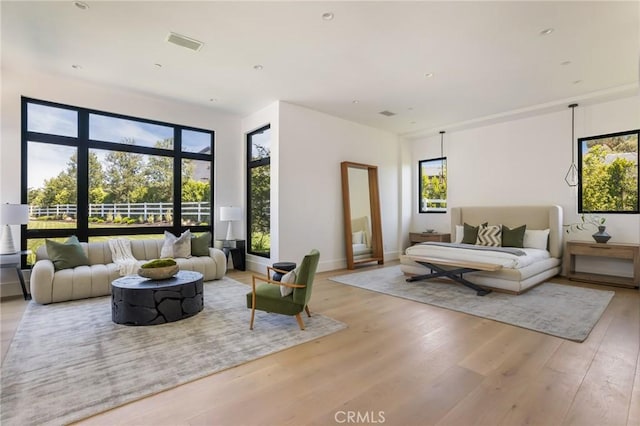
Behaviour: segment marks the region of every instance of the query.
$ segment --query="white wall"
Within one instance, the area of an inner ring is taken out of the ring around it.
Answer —
[[[262,271],[265,264],[277,261],[298,261],[314,247],[321,252],[319,271],[346,267],[340,173],[340,161],[351,161],[377,165],[379,170],[383,225],[383,239],[387,258],[398,257],[398,235],[397,230],[399,198],[397,191],[397,139],[395,135],[351,122],[285,102],[279,102],[243,120],[242,127],[244,133],[271,122],[272,136],[272,178],[272,243],[270,260],[250,256],[248,263],[250,269]]]
[[[571,112],[569,108],[561,111],[455,132],[446,132],[444,140],[444,153],[447,158],[448,174],[448,206],[464,206],[557,204],[563,207],[565,225],[579,220],[577,212],[577,190],[566,185],[564,178],[571,162]],[[640,128],[640,95],[612,101],[577,107],[575,111],[575,138],[604,134]],[[431,228],[446,232],[450,230],[450,214],[419,214],[417,205],[418,161],[440,156],[440,135],[427,138],[405,142],[409,163],[405,162],[404,167],[411,170],[412,192],[410,230],[417,231]],[[604,215],[607,219],[607,230],[612,236],[611,242],[640,243],[640,215]],[[592,231],[567,235],[569,239],[590,241]],[[408,246],[408,236],[403,245]],[[405,202],[404,209],[410,205]]]
[[[0,127],[0,202],[20,203],[20,168],[21,162],[20,149],[21,133],[20,97],[23,96],[71,105],[196,127],[215,130],[214,206],[238,204],[243,194],[244,158],[237,146],[243,146],[239,117],[217,112],[213,109],[168,99],[157,98],[115,88],[102,86],[76,79],[71,79],[25,70],[12,70],[3,63],[2,76],[2,110]],[[15,273],[10,270],[2,269],[0,295],[21,294]],[[225,236],[226,226],[221,226],[217,219],[219,214],[215,211],[214,233],[219,236]],[[19,244],[19,228],[14,226],[14,240]]]

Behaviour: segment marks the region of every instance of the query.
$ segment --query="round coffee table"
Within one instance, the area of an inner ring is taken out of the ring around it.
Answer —
[[[135,275],[129,275],[112,281],[112,319],[115,323],[127,325],[154,325],[177,321],[195,315],[203,309],[203,276],[200,272],[188,271],[179,271],[174,277],[162,280],[153,280]]]

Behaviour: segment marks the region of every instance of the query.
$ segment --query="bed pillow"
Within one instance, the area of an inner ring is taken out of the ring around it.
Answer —
[[[533,248],[547,250],[548,238],[550,230],[546,229],[544,230],[526,230],[524,235],[523,248]]]
[[[211,245],[211,239],[212,237],[210,232],[206,232],[202,234],[197,236],[192,234],[191,243],[191,256],[209,256],[209,249]]]
[[[511,229],[503,225],[502,228],[502,247],[511,247],[524,248],[524,237],[526,229],[526,225],[524,225]]]
[[[476,245],[484,246],[499,247],[501,246],[502,238],[502,225],[492,225],[490,226],[482,226],[478,229]]]
[[[465,222],[463,225],[463,238],[461,242],[465,244],[476,244],[478,232],[480,226],[487,226],[488,222],[483,223],[479,226],[474,226],[476,227],[470,225]]]
[[[462,242],[464,235],[464,226],[460,225],[456,225],[455,228],[455,238],[454,243],[458,243],[456,244],[462,243]]]
[[[89,265],[89,260],[76,236],[70,236],[65,243],[62,243],[46,239],[45,240],[46,250],[49,258],[52,262],[56,271],[60,270],[73,268],[78,266]]]
[[[364,235],[363,231],[352,232],[352,244],[364,244]]]
[[[167,231],[164,232],[164,242],[161,251],[161,258],[191,258],[191,235],[190,230],[187,230],[178,237]]]
[[[297,279],[297,273],[298,275],[297,268],[287,273],[281,278],[280,282],[291,284],[295,284]],[[285,297],[289,295],[293,292],[294,288],[286,286],[280,286],[280,292],[282,297]]]

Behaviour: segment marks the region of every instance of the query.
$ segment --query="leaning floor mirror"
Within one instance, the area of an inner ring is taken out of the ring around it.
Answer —
[[[345,237],[347,268],[352,270],[358,265],[373,262],[384,264],[381,222],[377,166],[345,161],[341,163]]]

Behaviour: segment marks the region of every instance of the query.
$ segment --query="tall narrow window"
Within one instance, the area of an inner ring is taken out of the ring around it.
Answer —
[[[22,98],[23,122],[23,167],[22,198],[30,205],[30,220],[26,230],[27,248],[34,252],[45,240],[75,235],[82,241],[97,241],[118,236],[133,238],[147,238],[151,235],[160,236],[165,229],[177,235],[188,228],[193,232],[211,231],[212,168],[214,132],[32,99]],[[35,257],[31,254],[27,263],[32,263]]]
[[[445,213],[447,206],[447,180],[446,157],[431,159],[419,161],[419,213]]]
[[[270,126],[268,125],[247,134],[247,141],[247,232],[249,239],[248,253],[265,257],[270,257],[270,163],[271,135]]]
[[[639,152],[639,144],[640,130],[634,130],[625,132],[582,138],[578,139],[579,159],[579,177],[578,208],[580,213],[639,213]]]

